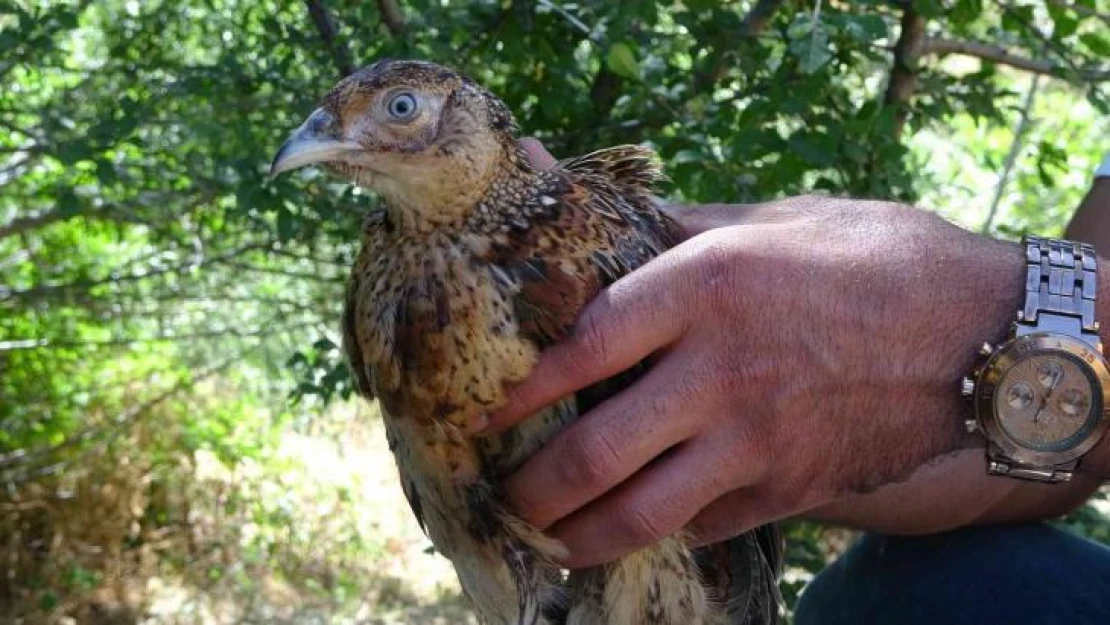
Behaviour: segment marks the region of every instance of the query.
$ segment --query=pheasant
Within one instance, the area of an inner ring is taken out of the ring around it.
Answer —
[[[517,140],[518,126],[506,105],[472,80],[439,65],[409,60],[382,60],[341,80],[278,151],[270,174],[318,163],[340,176],[376,192],[385,201],[364,218],[360,253],[351,272],[342,319],[343,344],[358,394],[379,403],[404,491],[414,514],[438,551],[450,559],[480,622],[492,625],[706,625],[777,622],[777,576],[781,544],[770,526],[707,549],[692,551],[678,535],[607,565],[565,573],[557,564],[565,548],[519,519],[501,501],[498,482],[578,415],[630,383],[643,365],[556,404],[502,435],[478,435],[476,424],[506,401],[506,386],[526,378],[541,350],[568,334],[581,308],[603,288],[677,243],[677,227],[656,208],[652,190],[662,173],[652,150],[636,146],[613,147],[563,161],[549,170],[534,169]]]

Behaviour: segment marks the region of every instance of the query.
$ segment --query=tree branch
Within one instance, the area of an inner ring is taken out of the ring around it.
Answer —
[[[976,41],[947,39],[930,37],[925,40],[922,47],[922,54],[944,55],[949,54],[960,54],[1034,73],[1076,82],[1098,82],[1110,80],[1110,68],[1082,68],[1075,70],[1063,67],[1049,60],[1035,59],[1014,54],[999,46]]]
[[[1027,129],[1031,122],[1033,108],[1039,85],[1041,74],[1034,74],[1028,89],[1018,121],[1014,129],[1012,142],[996,187],[996,192],[986,218],[981,228],[981,233],[985,234],[989,233],[1004,195],[1005,190],[1023,145]]]
[[[313,320],[284,325],[278,325],[272,322],[264,324],[262,329],[247,331],[234,328],[225,328],[217,330],[184,333],[170,335],[126,337],[107,339],[35,338],[0,341],[0,352],[49,348],[62,348],[85,347],[91,348],[129,346],[140,344],[187,342],[203,340],[234,338],[249,338],[269,336],[278,333],[319,325],[318,321]]]
[[[103,278],[83,280],[67,283],[38,285],[22,290],[5,290],[0,284],[0,303],[8,300],[17,299],[23,301],[45,299],[80,292],[86,292],[95,287],[102,285],[137,281],[168,274],[183,274],[211,264],[225,263],[239,255],[249,251],[270,249],[273,242],[252,242],[231,250],[221,255],[204,258],[198,262],[193,260],[169,267],[121,275],[112,275]]]
[[[598,43],[602,42],[595,29],[587,25],[572,13],[565,8],[549,0],[539,0],[538,4],[550,10],[560,16],[572,26],[581,32],[587,38]]]
[[[386,26],[392,35],[396,37],[402,35],[405,29],[406,21],[403,13],[395,0],[377,0],[377,5],[382,21]]]
[[[337,40],[337,33],[335,24],[328,10],[321,0],[305,0],[306,6],[318,32],[322,40],[332,56],[342,76],[351,75],[355,70],[350,53],[346,46]]]
[[[60,222],[64,222],[73,219],[99,220],[120,224],[154,225],[156,219],[145,219],[139,214],[139,210],[155,206],[160,206],[179,197],[186,197],[177,193],[141,192],[132,202],[108,204],[91,210],[69,210],[56,207],[52,209],[30,215],[15,217],[6,223],[0,224],[0,241],[12,236],[21,235]],[[205,205],[215,199],[218,194],[215,187],[208,189],[197,186],[196,196],[187,204],[180,209],[179,214],[189,213]]]
[[[894,57],[888,84],[884,97],[884,103],[895,108],[895,113],[893,134],[896,139],[901,136],[909,113],[909,104],[912,99],[917,82],[916,74],[925,38],[926,20],[912,8],[912,5],[907,5],[902,14],[901,21],[901,31],[893,51]]]
[[[6,128],[14,133],[20,134],[33,140],[36,145],[43,145],[47,143],[44,138],[36,132],[26,129],[17,125],[10,121],[0,117],[0,127]]]
[[[51,224],[75,218],[79,216],[87,216],[79,213],[55,209],[33,215],[14,218],[10,221],[0,225],[0,240],[44,227]]]

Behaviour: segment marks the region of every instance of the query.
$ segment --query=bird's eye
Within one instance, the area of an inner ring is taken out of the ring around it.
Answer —
[[[417,109],[417,100],[411,93],[403,92],[392,97],[389,101],[387,107],[389,114],[393,117],[400,120],[408,120],[414,115]]]

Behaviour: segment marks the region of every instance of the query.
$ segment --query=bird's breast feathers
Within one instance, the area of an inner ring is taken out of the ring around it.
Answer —
[[[528,376],[541,349],[567,335],[583,306],[605,286],[669,246],[672,234],[647,195],[611,184],[613,161],[600,158],[569,160],[570,168],[544,172],[524,182],[512,179],[492,186],[465,223],[416,235],[390,226],[388,212],[376,213],[365,226],[362,250],[351,275],[344,318],[344,343],[360,393],[378,398],[387,420],[411,422],[437,441],[451,439],[440,431],[468,432],[474,420],[504,404],[507,386]]]

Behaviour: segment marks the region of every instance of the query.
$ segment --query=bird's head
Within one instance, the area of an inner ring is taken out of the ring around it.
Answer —
[[[449,69],[431,63],[403,60],[382,60],[343,79],[324,98],[321,104],[280,148],[272,163],[271,176],[311,164],[324,164],[335,173],[381,194],[392,210],[424,222],[455,219],[482,198],[492,180],[506,167],[527,168],[515,140],[516,125],[509,110],[500,100],[470,80]]]

